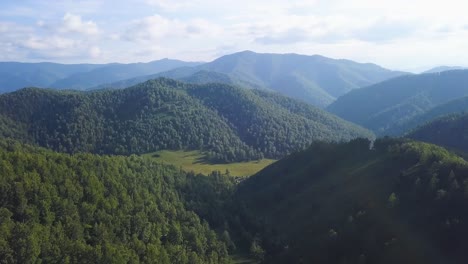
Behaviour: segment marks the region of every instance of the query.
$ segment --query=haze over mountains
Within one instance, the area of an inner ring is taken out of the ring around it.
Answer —
[[[194,66],[200,64],[195,62],[186,62],[175,60],[164,59],[147,63],[118,64],[120,63],[102,64],[69,64],[47,63],[0,62],[0,92],[6,92],[15,90],[26,87],[36,87],[66,89],[87,89],[106,82],[113,81],[117,81],[141,75],[165,71],[179,67],[186,66]]]
[[[447,71],[454,70],[462,70],[466,69],[466,67],[456,66],[438,66],[423,72],[424,73],[435,73]]]
[[[4,77],[0,83],[0,87],[3,92],[10,91],[25,87],[44,87],[64,89],[69,89],[124,88],[158,77],[164,77],[196,83],[218,82],[237,85],[243,87],[276,91],[284,95],[321,107],[327,106],[338,97],[352,90],[407,73],[388,70],[374,64],[366,63],[358,63],[348,60],[336,60],[317,55],[310,56],[295,54],[265,54],[245,51],[224,56],[208,63],[191,63],[167,59],[146,63],[95,65],[88,64],[82,65],[39,64],[3,63],[0,72]]]
[[[438,73],[414,75],[402,76],[367,87],[353,91],[341,97],[326,109],[347,120],[361,125],[373,131],[379,135],[392,134],[392,130],[406,122],[411,122],[411,119],[423,114],[435,107],[461,97],[468,96],[468,70],[455,70]]]
[[[204,79],[198,78],[194,82],[207,82],[220,81],[219,74],[225,74],[224,80],[243,87],[272,90],[293,98],[299,99],[317,106],[323,107],[331,103],[338,97],[352,90],[407,73],[387,70],[374,64],[357,63],[349,60],[336,60],[317,55],[310,56],[295,54],[265,54],[245,51],[224,56],[211,62],[194,67],[185,67],[153,75],[141,77],[121,82],[105,85],[103,87],[123,88],[156,77],[165,77],[183,80],[192,80],[193,75],[205,74]],[[207,74],[212,71],[218,74],[216,77]]]

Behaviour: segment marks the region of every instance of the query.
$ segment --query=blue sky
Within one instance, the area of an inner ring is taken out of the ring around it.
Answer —
[[[439,65],[457,65],[468,66],[468,18],[465,14],[468,4],[461,0],[432,1],[428,0],[395,0],[391,1],[371,0],[249,0],[137,0],[131,1],[113,0],[66,0],[62,1],[40,0],[1,0],[0,5],[0,61],[24,61],[28,62],[47,61],[66,63],[144,62],[164,58],[172,58],[193,61],[208,61],[225,54],[246,50],[260,52],[318,54],[334,58],[342,58],[365,62],[373,62],[389,68],[416,71]]]

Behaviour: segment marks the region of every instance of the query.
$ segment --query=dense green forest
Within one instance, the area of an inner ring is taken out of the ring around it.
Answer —
[[[406,135],[407,137],[418,140],[435,144],[459,151],[464,154],[468,154],[468,114],[454,114],[443,116],[416,128]]]
[[[412,119],[429,111],[433,108],[451,101],[468,95],[467,82],[468,84],[468,70],[456,70],[438,73],[414,75],[402,76],[367,87],[360,89],[354,90],[339,98],[326,109],[331,112],[347,120],[363,126],[373,131],[378,135],[394,134],[398,126],[412,121]]]
[[[248,88],[272,90],[293,98],[321,107],[328,105],[338,97],[354,89],[377,83],[384,80],[405,74],[404,72],[392,71],[373,64],[358,63],[347,60],[337,60],[317,55],[311,56],[296,54],[278,54],[256,53],[249,50],[223,56],[211,62],[193,67],[182,67],[172,70],[151,75],[138,77],[118,82],[101,85],[100,87],[124,88],[151,79],[159,77],[164,77],[197,83],[218,82],[237,85]]]
[[[468,162],[438,146],[404,140],[380,139],[372,143],[361,139],[342,144],[328,143],[314,143],[309,149],[292,155],[268,167],[240,184],[234,199],[243,210],[242,215],[254,230],[261,231],[257,241],[266,250],[265,263],[464,263],[466,259],[466,243],[468,235],[468,177]]]
[[[203,150],[209,160],[224,162],[259,159],[263,157],[280,158],[294,151],[305,148],[314,140],[340,141],[360,137],[373,137],[370,132],[309,105],[275,94],[253,91],[222,84],[193,85],[166,79],[155,79],[124,90],[104,90],[88,92],[59,91],[29,88],[0,96],[0,132],[18,139],[58,151],[70,153],[87,152],[102,154],[135,154],[151,152],[163,149],[179,150],[184,149]]]
[[[208,211],[222,203],[221,195],[233,188],[233,178],[217,173],[207,176],[186,173],[174,167],[158,164],[148,158],[79,154],[71,156],[21,144],[8,140],[0,140],[0,263],[206,263],[231,263],[227,252],[234,247],[228,232],[221,224],[216,233],[205,220],[200,218],[193,210],[208,216],[216,210]]]

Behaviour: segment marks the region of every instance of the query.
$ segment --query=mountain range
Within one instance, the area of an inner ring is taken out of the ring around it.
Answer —
[[[380,135],[393,134],[392,130],[398,131],[397,127],[401,126],[415,118],[438,106],[463,97],[468,96],[468,70],[455,70],[437,73],[402,76],[360,89],[352,91],[341,97],[329,106],[327,110],[347,120],[361,125],[371,130]]]
[[[188,62],[166,59],[145,63],[120,64],[116,63],[106,64],[82,64],[30,63],[0,62],[0,92],[12,91],[25,87],[41,87],[46,88],[86,90],[108,88],[125,88],[154,78],[165,77],[195,83],[219,82],[248,88],[261,89],[280,92],[284,95],[321,107],[328,105],[338,97],[352,90],[407,73],[388,70],[374,64],[366,63],[358,63],[348,60],[338,60],[316,55],[311,56],[295,54],[265,54],[246,51],[223,56],[208,63]]]
[[[139,77],[119,82],[102,85],[97,88],[124,88],[157,77],[164,77],[198,83],[219,82],[224,82],[250,88],[271,90],[279,92],[284,95],[304,101],[320,107],[324,107],[332,102],[338,97],[352,90],[408,73],[388,70],[374,64],[366,63],[358,63],[348,60],[337,60],[317,55],[310,56],[295,54],[276,54],[256,53],[249,50],[220,57],[212,62],[193,67],[184,67],[152,75]]]
[[[154,61],[147,63],[141,63],[121,64],[117,63],[103,64],[68,64],[44,63],[0,62],[0,92],[4,93],[26,87],[36,87],[66,89],[87,89],[106,82],[112,82],[130,78],[141,75],[151,74],[185,66],[193,66],[201,64],[196,62],[185,62],[176,60],[162,59],[163,60]]]
[[[435,67],[423,72],[424,73],[435,73],[447,71],[454,70],[462,70],[466,69],[466,67],[458,66],[437,66],[439,67]]]

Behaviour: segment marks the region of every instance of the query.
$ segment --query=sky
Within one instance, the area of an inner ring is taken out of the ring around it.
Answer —
[[[415,72],[442,65],[458,66],[468,66],[468,15],[468,1],[460,0],[433,1],[429,0],[277,0],[87,0],[0,0],[0,61],[77,63],[144,62],[165,58],[193,61],[210,61],[223,55],[245,50],[266,53],[294,53],[310,55],[317,54],[333,58],[375,63],[387,68]]]

